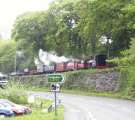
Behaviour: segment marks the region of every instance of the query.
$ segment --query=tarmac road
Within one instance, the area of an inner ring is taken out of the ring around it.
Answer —
[[[58,98],[61,99],[61,100],[65,107],[65,120],[135,120],[135,102],[126,100],[113,99],[101,97],[97,97],[83,96],[76,95],[64,94],[58,93]],[[53,93],[43,93],[40,92],[36,93],[32,93],[35,95],[44,97],[49,99],[53,99]]]

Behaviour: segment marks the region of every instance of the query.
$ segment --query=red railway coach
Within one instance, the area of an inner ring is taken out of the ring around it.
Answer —
[[[55,66],[55,71],[58,72],[65,72],[66,70],[66,63],[57,63]]]
[[[36,69],[32,69],[30,70],[29,71],[30,76],[31,75],[35,75],[38,74]]]
[[[68,62],[66,65],[66,71],[70,71],[77,70],[78,66],[78,62],[74,61],[70,61],[72,62]]]
[[[85,64],[83,63],[78,63],[77,65],[77,69],[84,69],[85,68]]]

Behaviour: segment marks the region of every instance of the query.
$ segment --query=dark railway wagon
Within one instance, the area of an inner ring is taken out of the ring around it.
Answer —
[[[51,66],[44,66],[44,73],[53,73],[55,70],[55,66],[53,65]]]
[[[98,55],[95,57],[96,63],[96,67],[99,68],[106,68],[106,55]]]

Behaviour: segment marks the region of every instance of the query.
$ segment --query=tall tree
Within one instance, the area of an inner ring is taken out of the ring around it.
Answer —
[[[11,40],[9,41],[5,40],[1,40],[0,43],[0,72],[6,72],[4,73],[11,72],[14,70],[14,63],[15,57],[16,45],[15,41]]]
[[[75,10],[74,9],[75,1],[67,0],[63,1],[59,0],[56,0],[55,2],[51,4],[51,6],[49,10],[55,17],[55,21],[56,21],[57,28],[55,36],[55,43],[57,44],[56,49],[56,50],[60,55],[64,54],[66,55],[79,56],[78,53],[78,51],[81,52],[81,48],[82,44],[81,43],[81,39],[78,35],[78,31],[75,26],[75,25],[79,18],[78,17]]]

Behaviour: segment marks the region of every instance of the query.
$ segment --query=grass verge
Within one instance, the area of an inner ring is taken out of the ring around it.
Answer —
[[[64,89],[63,88],[62,93],[65,93],[77,95],[92,96],[107,97],[114,98],[123,99],[135,101],[135,97],[128,95],[127,95],[125,91],[110,92],[98,92],[84,91],[78,89],[74,89],[70,90],[68,89]]]
[[[58,109],[57,113],[58,113],[56,117],[54,111],[49,113],[45,112],[42,111],[44,110],[40,108],[36,109],[33,109],[33,110],[32,114],[28,115],[27,115],[16,117],[5,119],[2,120],[64,120],[64,106],[61,105]]]
[[[125,94],[125,91],[110,92],[99,92],[85,91],[78,89],[73,89],[75,88],[71,89],[63,89],[62,88],[61,93],[64,93],[76,95],[89,96],[93,96],[106,97],[115,98],[124,99],[131,100],[135,101],[135,98],[131,96]],[[49,92],[49,88],[45,87],[46,88],[35,88],[37,87],[30,89],[29,90],[37,92]]]

